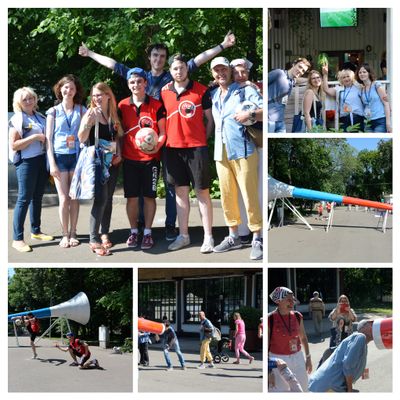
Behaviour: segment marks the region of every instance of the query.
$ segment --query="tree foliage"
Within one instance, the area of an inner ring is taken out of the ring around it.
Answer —
[[[81,291],[85,292],[89,299],[91,307],[91,317],[89,323],[85,326],[79,326],[79,329],[85,337],[97,337],[98,327],[102,324],[109,327],[111,332],[126,337],[132,335],[132,269],[128,268],[21,268],[15,270],[15,274],[10,278],[8,287],[9,295],[9,313],[20,312],[29,309],[33,310],[47,307],[67,301]],[[78,325],[70,321],[77,331]]]
[[[381,140],[376,150],[363,150],[358,152],[343,139],[271,139],[268,144],[268,156],[269,174],[281,181],[300,187],[374,200],[380,200],[382,194],[392,193],[392,140]]]
[[[87,90],[97,81],[108,81],[119,99],[127,95],[126,81],[113,75],[111,71],[90,60],[78,56],[78,48],[82,41],[97,53],[104,54],[130,66],[147,67],[146,48],[151,43],[164,42],[168,45],[170,53],[181,52],[194,57],[201,52],[220,43],[227,32],[231,30],[236,34],[237,42],[233,48],[222,53],[229,58],[246,57],[254,63],[253,72],[253,79],[262,79],[262,9],[250,9],[222,8],[217,11],[211,8],[199,9],[188,8],[184,9],[167,8],[163,9],[139,8],[90,8],[82,9],[77,8],[27,9],[9,9],[8,27],[9,37],[9,106],[11,105],[12,93],[21,86],[33,86],[40,96],[44,107],[52,105],[51,87],[65,73],[74,73],[80,77]],[[208,65],[204,65],[193,77],[204,83],[208,83],[211,78]]]

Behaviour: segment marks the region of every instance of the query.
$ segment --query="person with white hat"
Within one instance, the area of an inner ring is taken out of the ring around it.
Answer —
[[[284,361],[292,372],[301,386],[303,391],[307,391],[308,385],[308,378],[307,373],[310,374],[312,370],[311,358],[307,336],[304,326],[302,314],[294,310],[294,305],[296,301],[294,294],[288,287],[276,287],[270,295],[271,299],[278,307],[268,315],[269,344],[268,357],[280,359]],[[274,375],[275,387],[269,387],[269,391],[276,392],[287,392],[291,390],[289,385],[278,372],[274,371]],[[302,348],[305,350],[305,358],[303,353]]]
[[[241,222],[238,195],[241,194],[245,205],[249,230],[253,233],[252,248],[249,259],[256,260],[261,259],[263,254],[261,237],[262,221],[262,213],[258,198],[258,175],[257,171],[258,157],[256,146],[246,133],[244,125],[250,120],[262,121],[263,115],[263,103],[261,95],[251,86],[242,87],[238,82],[232,82],[232,73],[229,61],[224,56],[212,59],[211,66],[212,77],[219,86],[211,91],[212,105],[212,110],[215,126],[215,137],[214,158],[216,163],[220,186],[222,207],[224,214],[225,222],[229,229],[229,233],[219,245],[214,248],[214,252],[219,253],[243,247],[239,237],[238,228]],[[253,103],[254,107],[250,110],[238,110],[244,101]]]

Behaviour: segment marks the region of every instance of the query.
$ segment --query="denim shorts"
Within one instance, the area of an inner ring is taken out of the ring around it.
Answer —
[[[59,154],[55,153],[54,156],[56,164],[60,172],[70,172],[74,171],[76,165],[77,159],[76,154]]]

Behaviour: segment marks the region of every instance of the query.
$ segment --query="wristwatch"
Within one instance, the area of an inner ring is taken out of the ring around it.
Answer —
[[[254,120],[256,119],[256,113],[254,110],[250,112],[250,118]]]

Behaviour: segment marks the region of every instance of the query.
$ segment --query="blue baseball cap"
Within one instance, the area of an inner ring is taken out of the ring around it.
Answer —
[[[69,336],[74,337],[75,337],[74,333],[72,332],[68,332],[67,334],[66,332],[66,337],[71,337]]]
[[[129,71],[127,72],[126,79],[128,80],[130,79],[132,75],[137,75],[141,77],[146,80],[147,80],[147,76],[145,71],[141,68],[137,67],[136,67],[129,69]]]

